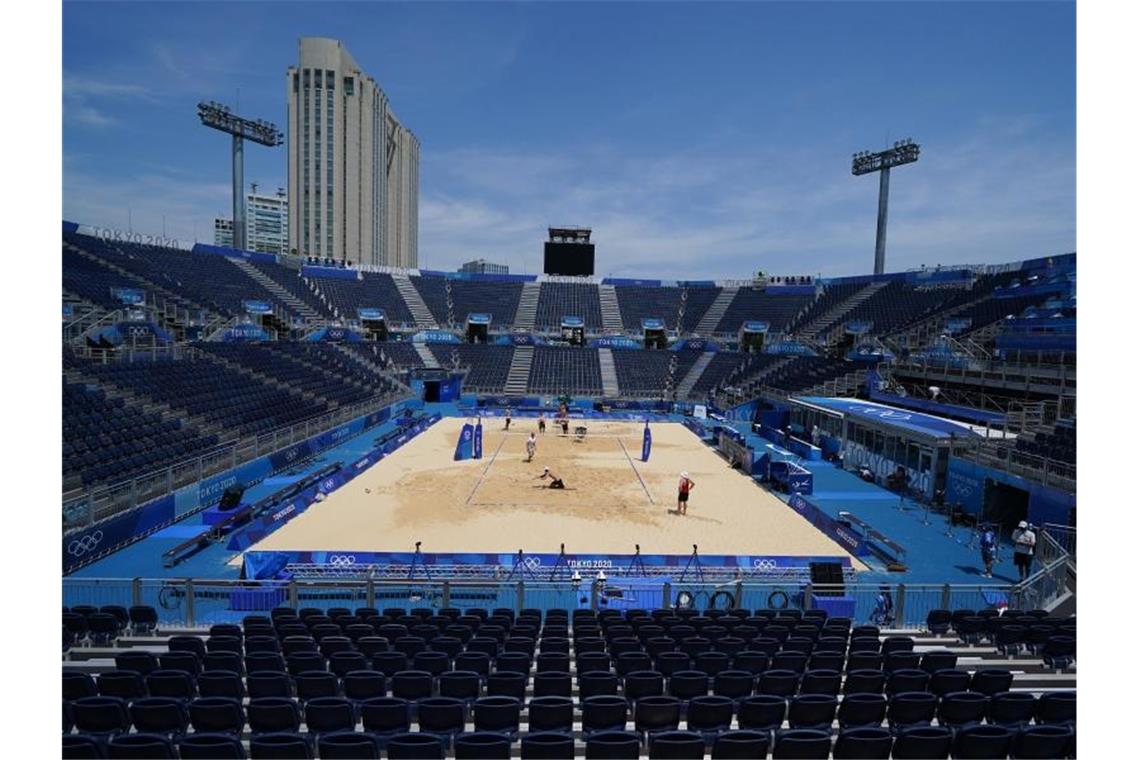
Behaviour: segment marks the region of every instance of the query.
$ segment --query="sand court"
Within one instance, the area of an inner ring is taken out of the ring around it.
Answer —
[[[538,434],[536,419],[516,418],[507,432],[500,417],[484,420],[483,459],[454,462],[452,456],[465,419],[445,418],[253,547],[256,551],[408,551],[419,540],[424,552],[441,553],[526,551],[556,554],[564,542],[567,552],[632,554],[637,543],[645,555],[689,555],[695,542],[703,555],[850,556],[794,511],[737,471],[680,423],[653,423],[650,461],[640,462],[643,423],[601,420],[571,420],[569,436],[548,422],[546,434]],[[686,516],[676,514],[679,472],[687,471],[695,483]],[[539,477],[545,466],[565,482],[566,490],[549,489]],[[525,442],[531,430],[537,434],[537,452],[528,464]],[[579,424],[588,428],[580,441],[573,432]],[[864,566],[852,557],[852,565],[861,570]]]

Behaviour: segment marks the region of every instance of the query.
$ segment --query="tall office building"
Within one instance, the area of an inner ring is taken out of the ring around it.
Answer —
[[[297,254],[367,264],[414,267],[418,264],[418,208],[419,142],[397,119],[387,97],[374,80],[364,72],[338,40],[306,37],[299,40],[299,63],[287,71],[288,129],[288,247]]]
[[[277,254],[288,253],[287,237],[288,203],[283,190],[279,190],[276,195],[264,195],[253,192],[247,195],[246,234],[246,250]],[[215,217],[214,222],[214,245],[229,247],[233,246],[233,223],[230,217]]]

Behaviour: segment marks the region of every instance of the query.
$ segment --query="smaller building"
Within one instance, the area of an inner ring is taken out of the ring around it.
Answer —
[[[232,247],[234,242],[233,231],[233,222],[231,218],[214,217],[214,245],[226,247]]]
[[[478,259],[464,263],[458,270],[463,273],[488,274],[509,274],[509,269],[508,265],[489,262],[483,259]]]

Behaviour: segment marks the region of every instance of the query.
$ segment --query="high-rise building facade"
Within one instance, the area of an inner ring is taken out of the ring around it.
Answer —
[[[276,196],[264,195],[253,192],[246,197],[246,250],[278,254],[288,253],[288,204],[284,191],[280,189]],[[214,222],[214,245],[231,247],[234,243],[232,218],[215,217]]]
[[[418,262],[418,209],[419,143],[415,136],[398,121],[386,96],[374,80],[363,71],[339,41],[325,38],[300,38],[298,66],[288,68],[286,81],[288,108],[288,248],[297,254],[364,264],[415,267]]]
[[[458,270],[463,273],[492,274],[509,274],[509,269],[508,265],[489,262],[483,259],[478,259],[463,263]]]

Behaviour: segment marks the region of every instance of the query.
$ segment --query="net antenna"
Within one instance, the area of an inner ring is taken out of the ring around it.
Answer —
[[[417,567],[422,571],[424,575],[429,581],[432,580],[431,573],[423,556],[421,550],[421,541],[416,541],[413,556],[409,567],[408,576],[408,580],[414,580]]]

